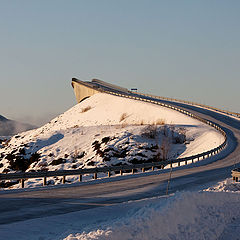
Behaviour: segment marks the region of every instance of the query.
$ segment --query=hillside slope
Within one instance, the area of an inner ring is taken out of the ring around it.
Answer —
[[[31,171],[50,171],[66,169],[75,169],[148,162],[152,162],[182,156],[188,156],[209,150],[221,144],[224,140],[221,134],[212,128],[187,116],[172,110],[152,104],[119,97],[101,93],[99,93],[78,104],[40,128],[19,134],[12,137],[9,141],[5,142],[0,150],[0,172]],[[36,182],[31,181],[30,186],[36,186]]]

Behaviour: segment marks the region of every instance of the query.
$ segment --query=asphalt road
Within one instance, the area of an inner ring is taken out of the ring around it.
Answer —
[[[128,177],[112,178],[112,182],[106,182],[96,181],[96,183],[76,185],[63,185],[59,188],[50,188],[30,190],[5,192],[0,193],[0,224],[6,224],[24,220],[67,213],[77,211],[114,204],[126,201],[139,199],[162,195],[166,194],[166,189],[169,177],[169,172],[161,173],[161,171],[155,171],[152,175],[147,173],[143,174],[138,174],[133,177]],[[240,139],[240,121],[229,117],[220,113],[180,103],[176,103],[165,101],[157,100],[163,102],[167,102],[187,110],[201,117],[219,124],[227,133],[229,141],[227,148],[218,156],[218,160],[208,164],[184,169],[174,169],[171,179],[169,193],[184,190],[200,189],[212,182],[218,181],[230,176],[231,170],[240,160],[240,148],[238,143]]]

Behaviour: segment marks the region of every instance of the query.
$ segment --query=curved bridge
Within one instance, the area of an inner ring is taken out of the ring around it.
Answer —
[[[0,211],[5,214],[0,214],[0,224],[13,222],[40,217],[60,214],[108,205],[110,205],[130,200],[139,199],[162,195],[165,195],[169,177],[169,172],[163,172],[159,174],[161,170],[151,173],[143,173],[129,177],[121,176],[113,178],[109,181],[99,180],[93,181],[89,183],[81,183],[78,185],[62,185],[61,188],[57,187],[34,189],[35,190],[26,189],[23,191],[16,190],[11,192],[4,192],[0,193]],[[205,120],[213,123],[222,128],[227,135],[228,141],[228,145],[220,154],[210,157],[213,161],[204,160],[206,165],[196,165],[193,167],[182,167],[173,169],[171,182],[169,192],[171,193],[182,190],[201,189],[204,185],[207,186],[212,182],[216,182],[231,176],[231,171],[234,166],[238,167],[240,158],[240,148],[239,144],[240,138],[240,120],[236,117],[234,118],[224,112],[220,112],[210,108],[206,108],[182,102],[170,101],[171,100],[152,96],[145,96],[125,90],[115,89],[105,86],[100,86],[96,91],[100,92],[108,90],[114,94],[120,94],[133,97],[142,97],[149,102],[153,100],[163,104],[182,109]],[[30,216],[26,211],[27,208],[35,209]],[[17,210],[13,210],[11,206],[18,206]],[[93,86],[87,86],[93,90]],[[11,214],[15,211],[15,215]],[[48,208],[45,207],[47,203]]]

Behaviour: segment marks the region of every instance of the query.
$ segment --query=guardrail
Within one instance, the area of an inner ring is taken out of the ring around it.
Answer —
[[[157,96],[149,94],[139,93],[133,92],[131,93],[136,94],[141,96],[145,96],[162,100],[172,101],[175,102],[184,103],[186,104],[198,106],[209,109],[219,112],[223,113],[240,118],[240,113],[233,112],[225,110],[210,106],[194,102],[183,100],[171,98],[159,96]]]
[[[227,144],[227,136],[224,130],[216,124],[210,121],[204,119],[187,111],[177,107],[167,104],[162,103],[157,101],[131,95],[127,94],[122,94],[114,92],[103,90],[98,91],[106,93],[113,95],[126,98],[147,102],[169,108],[184,114],[188,116],[198,120],[214,128],[220,132],[224,137],[224,142],[219,146],[213,149],[203,153],[183,158],[173,159],[163,161],[148,163],[117,166],[94,168],[87,169],[69,170],[38,172],[24,172],[16,173],[0,174],[0,181],[15,180],[20,180],[21,187],[24,188],[24,182],[26,179],[37,178],[43,178],[43,185],[47,185],[47,177],[54,177],[61,176],[63,185],[66,181],[66,176],[79,175],[79,181],[82,181],[82,176],[88,174],[93,174],[93,178],[97,180],[97,173],[108,173],[109,178],[111,176],[111,172],[117,172],[121,175],[125,172],[132,171],[132,175],[138,169],[142,169],[143,173],[147,169],[151,169],[151,167],[153,171],[155,167],[162,168],[170,164],[170,167],[174,167],[173,164],[178,162],[177,166],[181,166],[181,162],[184,162],[185,166],[190,160],[190,163],[194,163],[194,160],[200,161],[201,158],[204,159],[219,153],[220,151],[224,149]]]
[[[129,165],[115,166],[95,168],[84,169],[72,170],[48,171],[44,172],[24,172],[4,174],[0,174],[0,181],[13,180],[20,180],[21,187],[24,188],[24,181],[27,179],[39,178],[43,178],[43,186],[47,185],[47,177],[55,177],[59,176],[63,177],[62,180],[63,185],[66,181],[66,176],[70,176],[77,175],[79,176],[79,181],[82,182],[82,176],[88,174],[93,174],[93,178],[97,180],[97,173],[107,173],[110,178],[112,172],[119,172],[120,175],[123,175],[124,172],[131,171],[133,175],[137,169],[141,169],[142,172],[145,172],[146,169],[152,169],[153,172],[155,168],[164,168],[164,166],[170,165],[170,167],[173,167],[173,163],[177,163],[180,167],[182,162],[186,165],[190,162],[190,163],[194,163],[194,160],[199,161],[206,158],[214,155],[218,153],[226,146],[226,141],[218,147],[206,152],[192,156],[183,158],[166,160],[157,162],[150,163],[136,164]]]

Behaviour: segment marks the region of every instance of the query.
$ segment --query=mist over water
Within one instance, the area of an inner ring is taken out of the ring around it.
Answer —
[[[24,131],[30,130],[36,128],[36,126],[29,124],[15,121],[11,120],[8,119],[0,115],[0,136],[11,136]]]

